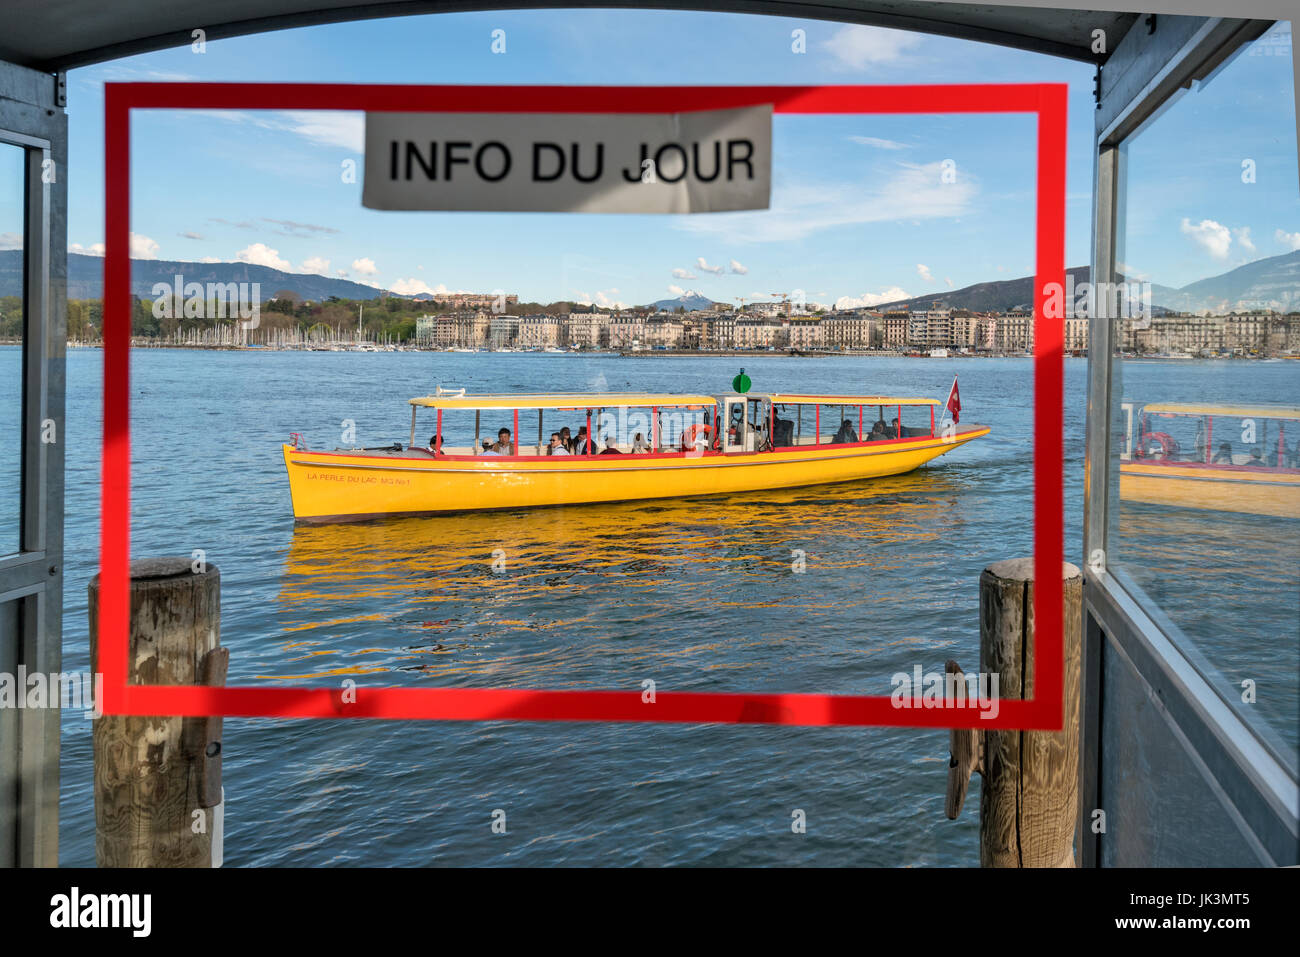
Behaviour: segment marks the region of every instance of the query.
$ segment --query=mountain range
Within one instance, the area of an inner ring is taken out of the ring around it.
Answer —
[[[706,310],[712,308],[714,301],[692,290],[684,293],[676,298],[659,300],[649,305],[658,311],[674,312],[679,308],[683,308],[688,311],[695,310]]]
[[[1256,309],[1272,309],[1283,312],[1300,307],[1300,249],[1286,254],[1261,259],[1176,289],[1152,283],[1152,299],[1155,312],[1223,313]],[[291,290],[303,299],[319,301],[333,297],[366,301],[395,293],[346,279],[283,271],[243,262],[202,263],[132,259],[132,293],[151,299],[155,283],[173,284],[176,274],[200,283],[260,282],[264,300],[283,290]],[[984,312],[1005,311],[1031,305],[1033,277],[1015,279],[980,283],[958,289],[879,304],[878,309],[952,308]],[[102,297],[103,258],[69,252],[68,297],[75,300]],[[0,250],[0,296],[20,295],[22,287],[22,250]],[[677,297],[655,301],[652,307],[664,311],[709,309],[714,301],[693,289]],[[1069,268],[1076,287],[1090,278],[1088,265]],[[423,292],[412,298],[427,300],[434,298]]]
[[[1271,309],[1284,312],[1300,307],[1300,250],[1251,262],[1219,275],[1199,280],[1179,288],[1152,283],[1152,304],[1154,313],[1178,312],[1197,313],[1205,311],[1218,314],[1255,309]],[[1028,308],[1032,301],[1033,277],[1023,277],[1010,280],[981,283],[959,289],[880,304],[877,309],[905,309],[950,308],[984,312]],[[1090,280],[1090,266],[1080,266],[1067,269],[1074,278],[1075,287]]]
[[[131,292],[141,297],[152,298],[155,283],[173,285],[176,274],[182,274],[185,282],[216,283],[260,283],[262,299],[269,299],[281,290],[291,290],[304,299],[319,301],[335,296],[347,299],[374,299],[386,294],[385,290],[348,280],[311,274],[291,273],[264,266],[241,262],[205,263],[134,259],[131,263]],[[85,254],[68,253],[68,299],[96,299],[102,296],[104,258]],[[20,295],[22,288],[22,250],[0,250],[0,296]]]

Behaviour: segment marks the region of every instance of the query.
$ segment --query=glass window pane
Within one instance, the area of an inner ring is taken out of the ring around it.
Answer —
[[[22,439],[22,346],[24,305],[24,261],[23,246],[24,224],[25,154],[24,148],[0,142],[0,442],[4,443],[0,456],[0,556],[17,552],[20,547]]]
[[[1208,81],[1194,86],[1124,144],[1116,278],[1126,284],[1110,299],[1116,330],[1112,478],[1108,564],[1129,576],[1226,701],[1241,712],[1290,766],[1295,767],[1300,696],[1300,287],[1300,204],[1290,30],[1282,23],[1241,52]]]

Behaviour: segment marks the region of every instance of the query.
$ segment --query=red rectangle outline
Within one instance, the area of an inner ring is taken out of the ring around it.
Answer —
[[[1067,86],[1063,84],[747,87],[433,86],[321,84],[159,83],[106,83],[105,88],[105,150],[104,415],[98,671],[104,675],[102,702],[106,714],[245,717],[646,722],[1059,729],[1063,726],[1062,558],[1063,552],[1063,320],[1044,318],[1051,285],[1064,289],[1064,247]],[[1037,117],[1036,265],[1034,296],[1034,617],[1037,636],[1032,699],[1001,701],[997,718],[984,720],[976,708],[894,708],[890,697],[827,694],[657,692],[653,703],[643,702],[641,690],[521,690],[494,688],[355,688],[355,702],[343,702],[344,689],[150,686],[127,684],[130,533],[129,346],[131,329],[129,237],[130,115],[131,109],[230,109],[420,112],[660,113],[736,108],[770,103],[778,114],[921,114],[1032,113]]]

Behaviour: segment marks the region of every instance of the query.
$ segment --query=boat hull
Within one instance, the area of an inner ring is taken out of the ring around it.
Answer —
[[[1122,500],[1187,508],[1244,513],[1289,518],[1300,518],[1300,474],[1293,472],[1247,472],[1235,469],[1189,468],[1169,465],[1125,463],[1120,468],[1120,495]]]
[[[846,482],[905,473],[990,431],[985,427],[968,427],[951,436],[915,438],[849,445],[805,446],[768,452],[690,456],[674,454],[573,457],[524,456],[519,458],[380,456],[341,452],[313,452],[282,445],[295,519],[305,523],[352,521],[389,517],[711,495]]]

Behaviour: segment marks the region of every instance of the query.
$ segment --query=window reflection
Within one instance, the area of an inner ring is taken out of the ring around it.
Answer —
[[[23,246],[24,224],[25,154],[23,148],[0,142],[0,443],[0,541],[0,556],[17,552],[20,547],[22,439],[22,343],[24,316],[24,263]]]
[[[1128,577],[1223,698],[1257,728],[1281,760],[1295,767],[1300,709],[1300,356],[1300,205],[1290,31],[1283,23],[1236,56],[1210,80],[1193,87],[1122,147],[1121,214],[1117,238],[1117,280],[1142,283],[1151,300],[1140,315],[1116,320],[1112,439],[1112,485],[1108,564]]]

